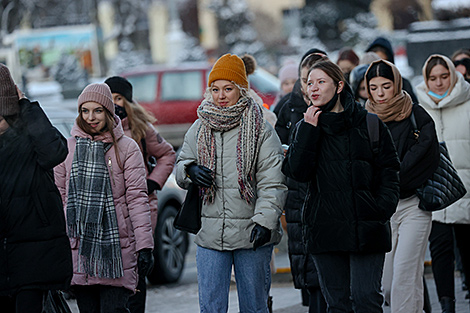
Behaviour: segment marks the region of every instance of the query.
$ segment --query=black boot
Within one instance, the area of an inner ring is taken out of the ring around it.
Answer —
[[[441,307],[442,309],[442,313],[455,313],[455,300],[449,297],[442,297],[440,300]]]

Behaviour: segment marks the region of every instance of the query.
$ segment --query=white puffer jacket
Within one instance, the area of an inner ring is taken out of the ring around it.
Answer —
[[[443,223],[450,224],[470,224],[470,85],[466,82],[461,74],[457,72],[457,82],[449,95],[448,95],[437,104],[428,96],[425,81],[416,87],[419,102],[427,111],[431,115],[434,120],[439,141],[445,141],[452,161],[467,189],[467,193],[463,198],[447,208],[439,211],[433,212],[433,220]]]
[[[254,177],[256,189],[256,200],[250,205],[239,194],[236,161],[237,143],[239,127],[223,132],[215,132],[216,156],[216,171],[215,180],[217,187],[214,203],[205,203],[202,207],[202,226],[195,240],[196,244],[202,247],[222,251],[253,248],[253,243],[249,242],[252,229],[256,223],[271,230],[271,243],[278,243],[282,235],[280,224],[280,218],[287,194],[287,188],[285,184],[285,176],[280,172],[283,159],[283,152],[279,138],[271,125],[265,121],[265,125],[260,137],[260,145],[258,158],[255,163],[256,171]],[[182,148],[177,161],[176,179],[178,184],[183,188],[187,188],[191,181],[186,175],[186,166],[192,163],[197,163],[197,132],[201,120],[196,120],[186,134]]]

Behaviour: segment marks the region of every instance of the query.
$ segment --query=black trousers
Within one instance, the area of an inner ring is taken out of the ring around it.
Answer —
[[[131,313],[145,313],[146,295],[146,277],[142,275],[139,274],[138,278],[137,291],[136,293],[129,298],[128,303],[127,305]]]
[[[77,300],[77,305],[81,313],[128,313],[127,304],[128,299],[131,294],[131,291],[123,287],[117,287],[101,285],[93,285],[89,286],[73,286],[72,288]]]
[[[24,290],[19,292],[15,297],[0,297],[0,311],[6,313],[42,313],[43,307],[43,303],[46,292],[41,290]]]
[[[432,261],[432,269],[437,291],[438,298],[447,297],[455,299],[454,262],[455,261],[454,248],[454,239],[460,254],[463,271],[466,277],[467,286],[470,273],[470,245],[468,245],[468,238],[470,238],[470,224],[446,224],[433,221],[431,233],[429,238],[430,244],[430,249]]]

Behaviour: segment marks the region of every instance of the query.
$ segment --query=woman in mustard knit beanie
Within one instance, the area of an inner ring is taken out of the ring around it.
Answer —
[[[240,312],[267,312],[267,302],[270,286],[270,263],[273,246],[281,240],[280,218],[286,195],[285,177],[281,173],[283,153],[279,139],[271,126],[265,120],[260,107],[249,94],[249,85],[243,61],[237,55],[225,54],[215,63],[210,73],[205,98],[197,110],[198,118],[187,132],[177,162],[176,180],[181,187],[187,189],[191,183],[198,186],[202,199],[201,220],[202,226],[196,236],[200,312],[227,312],[232,265],[234,267],[238,293]]]

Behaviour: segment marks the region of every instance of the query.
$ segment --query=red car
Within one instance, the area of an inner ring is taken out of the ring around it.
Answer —
[[[206,89],[208,76],[212,66],[207,63],[183,63],[177,66],[154,65],[133,69],[121,74],[132,83],[134,90],[133,94],[136,101],[142,105],[156,117],[157,121],[155,125],[161,135],[176,148],[182,144],[184,135],[189,127],[197,118],[196,110],[202,100]],[[259,68],[249,77],[250,87],[260,95],[266,105],[271,106],[279,90],[280,83],[276,77],[263,69]]]

